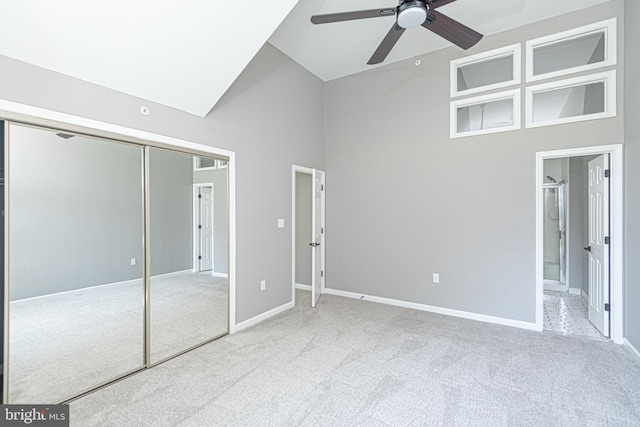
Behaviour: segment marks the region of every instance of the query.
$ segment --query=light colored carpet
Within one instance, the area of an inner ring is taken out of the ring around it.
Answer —
[[[50,403],[59,401],[144,365],[143,298],[142,282],[138,282],[90,288],[39,298],[12,302],[10,306],[10,353],[9,394],[11,403]],[[227,279],[214,277],[204,273],[188,273],[151,279],[151,326],[152,360],[157,361],[227,331],[228,315]]]
[[[309,292],[297,291],[296,307],[249,329],[225,337],[72,402],[71,408],[71,426],[421,426],[637,426],[640,419],[640,362],[626,349],[611,343],[548,332],[541,333],[327,295],[322,295],[318,307],[311,309]]]

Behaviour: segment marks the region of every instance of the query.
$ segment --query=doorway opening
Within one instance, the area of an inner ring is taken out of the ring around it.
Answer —
[[[293,165],[292,170],[292,300],[295,306],[296,300],[296,288],[300,291],[311,291],[311,306],[315,307],[325,287],[325,171]]]
[[[619,344],[622,340],[622,217],[622,155],[621,146],[613,145],[537,153],[536,170],[537,184],[536,219],[536,323],[538,328],[568,334],[576,334],[599,339],[611,339]]]

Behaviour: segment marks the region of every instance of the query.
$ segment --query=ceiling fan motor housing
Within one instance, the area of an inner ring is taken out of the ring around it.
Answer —
[[[416,0],[414,1],[407,1],[403,3],[398,7],[397,20],[398,25],[403,28],[410,28],[422,25],[426,20],[428,13],[428,5],[423,1]]]

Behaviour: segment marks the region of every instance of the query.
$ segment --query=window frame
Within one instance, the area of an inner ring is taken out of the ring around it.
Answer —
[[[526,115],[525,124],[526,128],[533,128],[568,123],[600,119],[614,117],[617,115],[617,95],[616,70],[607,71],[556,81],[526,87],[525,104],[526,102]],[[600,82],[604,82],[604,103],[605,111],[600,113],[596,113],[562,118],[538,122],[533,122],[533,115],[534,111],[533,98],[536,93],[548,92],[550,91],[586,85]]]
[[[617,18],[615,17],[606,20],[579,27],[553,34],[526,41],[526,81],[527,83],[595,69],[610,66],[617,64]],[[536,48],[550,45],[557,44],[600,32],[604,33],[605,41],[605,57],[604,61],[560,70],[538,75],[534,75],[534,52]]]
[[[477,54],[456,59],[450,62],[450,97],[452,98],[496,89],[519,84],[521,83],[521,43],[517,43]],[[458,90],[457,85],[457,72],[459,68],[473,64],[491,61],[491,60],[503,58],[509,56],[513,56],[513,79],[470,89]]]
[[[517,130],[521,129],[521,90],[518,88],[505,91],[468,98],[454,100],[450,102],[450,139],[502,132]],[[464,107],[473,106],[478,104],[504,100],[511,99],[513,107],[513,124],[508,126],[477,130],[459,133],[457,130],[458,126],[457,113],[459,108]]]

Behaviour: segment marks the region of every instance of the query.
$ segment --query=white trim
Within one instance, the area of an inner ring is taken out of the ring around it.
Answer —
[[[10,301],[11,304],[13,304],[25,302],[44,298],[54,296],[68,294],[80,291],[84,291],[92,289],[99,288],[108,287],[118,285],[125,285],[132,284],[136,282],[140,282],[140,284],[143,284],[143,278],[137,278],[139,279],[134,279],[123,281],[104,284],[79,288],[47,294],[31,297]]]
[[[566,292],[568,288],[567,285],[560,284],[560,282],[558,281],[553,281],[558,283],[549,283],[552,281],[546,280],[544,282],[544,290],[557,291]]]
[[[201,144],[127,127],[71,115],[41,108],[0,99],[0,116],[5,112],[82,127],[110,133],[117,135],[169,145],[178,148],[185,148],[228,158],[229,226],[229,272],[230,276],[229,287],[229,332],[233,333],[235,328],[236,304],[236,189],[235,166],[235,152],[228,150]]]
[[[519,43],[461,58],[451,61],[450,66],[450,95],[452,98],[485,91],[488,91],[521,83],[521,44]],[[513,77],[511,80],[459,91],[457,88],[457,72],[458,68],[477,63],[486,62],[496,59],[503,58],[510,56],[513,58],[512,73]]]
[[[237,332],[257,324],[267,319],[283,312],[294,307],[294,302],[287,302],[287,303],[256,316],[235,325],[235,332]]]
[[[636,357],[639,361],[640,359],[640,351],[628,341],[627,337],[623,338],[623,345],[627,347]]]
[[[112,286],[133,284],[139,281],[142,285],[143,278],[137,278],[139,279],[134,279],[110,283],[79,288],[42,295],[15,300],[9,302],[13,304],[54,296],[72,293],[80,291],[84,291],[99,288]],[[193,275],[193,271],[191,269],[187,269],[153,276],[151,276],[152,279],[157,278],[161,278],[179,275],[188,273]]]
[[[573,288],[569,287],[568,289],[568,293],[574,295],[581,295],[582,293],[582,289],[578,288]]]
[[[617,63],[617,18],[610,19],[550,35],[527,41],[526,44],[526,82],[532,82],[540,80],[594,69],[614,65]],[[605,61],[571,68],[534,76],[533,73],[533,52],[536,47],[559,43],[599,32],[603,32],[605,36]]]
[[[205,171],[216,170],[217,168],[217,164],[218,160],[214,159],[214,166],[201,168],[199,165],[200,165],[200,160],[201,156],[193,156],[194,171],[198,172],[201,171]]]
[[[213,276],[215,269],[215,254],[214,250],[215,234],[215,200],[214,202],[215,192],[214,183],[194,183],[193,186],[193,272],[201,272],[200,268],[198,254],[200,251],[200,234],[198,230],[197,225],[199,222],[201,210],[199,204],[198,190],[201,188],[211,188],[212,206],[211,216],[212,232],[211,250],[212,262],[212,266],[211,270]]]
[[[217,159],[216,161],[216,165],[217,169],[222,169],[227,168],[228,164],[229,163],[225,160]],[[227,162],[228,163],[223,163],[223,162]]]
[[[581,289],[581,295],[584,300],[588,302],[588,295],[585,291]]]
[[[211,274],[213,277],[228,278],[228,274],[226,273],[221,273],[212,271],[212,274]]]
[[[611,290],[610,297],[611,311],[610,336],[614,343],[621,344],[623,339],[623,314],[624,310],[623,289],[623,260],[624,256],[623,241],[623,179],[624,175],[623,164],[623,144],[606,145],[566,149],[536,153],[535,177],[535,183],[543,183],[544,174],[543,163],[545,159],[592,155],[610,154],[610,204],[611,208],[610,225],[611,242],[610,247],[610,284]],[[536,323],[541,331],[543,324],[543,275],[543,219],[542,208],[544,203],[542,185],[536,184],[536,210],[535,214],[536,234],[535,264],[536,302]]]
[[[616,108],[616,70],[582,76],[526,87],[525,104],[526,117],[525,124],[527,128],[531,128],[598,119],[611,117],[615,117],[617,113]],[[604,111],[599,113],[586,114],[543,121],[534,121],[534,110],[533,99],[535,94],[565,89],[600,82],[604,82]]]
[[[187,270],[182,270],[156,275],[151,276],[152,280],[154,278],[162,278],[180,275],[187,274],[193,274],[193,271],[190,269],[185,269]]]
[[[520,89],[513,89],[511,90],[469,98],[455,100],[450,102],[450,138],[456,138],[502,132],[506,131],[517,130],[521,128],[521,114]],[[511,99],[513,104],[512,114],[513,120],[513,124],[508,126],[499,127],[488,129],[477,130],[458,133],[457,128],[457,112],[459,108],[497,101],[505,100],[506,99]]]
[[[456,317],[491,323],[531,330],[542,331],[538,328],[535,323],[515,320],[492,316],[469,312],[411,302],[350,292],[328,288],[324,289],[326,294],[350,298],[389,305],[412,309],[429,312]]]
[[[291,233],[292,239],[292,274],[291,278],[292,284],[292,302],[295,306],[295,296],[296,274],[296,203],[296,173],[298,172],[313,176],[314,169],[302,166],[294,165],[292,167],[292,210],[291,219],[292,229]]]
[[[307,291],[311,291],[312,289],[310,285],[295,283],[294,285],[295,289]]]

